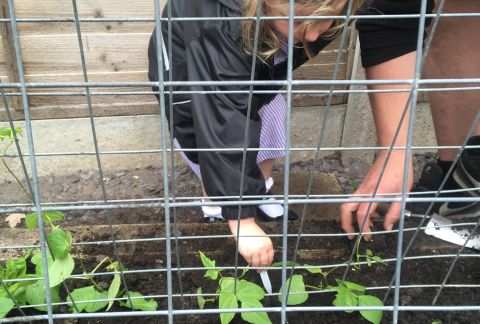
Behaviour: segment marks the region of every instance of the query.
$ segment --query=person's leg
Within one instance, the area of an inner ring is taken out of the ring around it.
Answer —
[[[480,78],[480,43],[478,39],[478,32],[480,28],[480,17],[441,17],[426,61],[424,77],[430,79],[455,79]],[[429,93],[432,114],[438,146],[458,146],[463,144],[473,121],[480,110],[480,90],[446,91],[442,92],[434,91]],[[476,155],[478,150],[468,150],[463,153],[454,173],[448,179],[444,189],[448,190],[461,188],[465,189],[475,188],[475,178],[480,180],[480,169],[474,165],[480,165],[480,154]],[[428,189],[437,190],[438,186],[450,167],[458,152],[458,149],[439,149],[438,154],[438,160],[436,164],[428,164],[421,177],[425,177]],[[479,203],[443,203],[438,211],[444,215],[480,215]],[[448,13],[459,13],[480,12],[480,2],[467,0],[447,0],[443,12]],[[480,145],[480,124],[477,124],[468,145]],[[433,87],[455,87],[478,86],[478,84],[457,84],[436,85]],[[478,195],[479,190],[472,190],[468,193],[455,193],[449,195],[460,196]],[[429,169],[432,174],[427,174]]]
[[[450,78],[480,78],[480,44],[478,32],[480,31],[480,17],[441,17],[430,49],[428,53],[425,69],[425,77],[431,79]],[[430,92],[429,96],[437,141],[440,146],[457,146],[463,143],[470,125],[480,108],[480,90],[460,91]],[[480,12],[480,1],[462,0],[447,0],[443,11],[451,13]],[[441,161],[452,161],[459,152],[455,149],[443,149],[438,151],[438,156]],[[480,124],[477,124],[474,135],[480,135]],[[445,87],[459,87],[468,85],[450,84]]]
[[[263,175],[265,180],[267,180],[272,176],[272,172],[275,161],[273,158],[271,159],[264,160],[259,163],[258,162],[258,167],[259,167]]]

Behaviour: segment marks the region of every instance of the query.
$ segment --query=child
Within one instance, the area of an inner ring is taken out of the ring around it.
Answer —
[[[253,93],[250,118],[247,122],[248,93],[208,93],[174,94],[172,99],[173,115],[169,112],[170,98],[166,87],[165,97],[167,118],[173,118],[173,129],[170,129],[176,146],[183,149],[218,149],[214,151],[186,151],[181,154],[202,182],[205,197],[239,196],[242,171],[242,151],[217,150],[244,148],[245,128],[249,122],[248,148],[285,148],[285,121],[286,104],[282,95]],[[149,80],[159,81],[158,72],[157,49],[164,59],[163,72],[165,82],[169,80],[169,70],[172,69],[173,81],[250,81],[256,21],[225,20],[175,21],[171,23],[172,43],[172,61],[167,59],[168,22],[162,22],[162,44],[157,44],[155,30],[151,38],[149,48]],[[251,266],[270,266],[274,254],[271,240],[255,222],[255,215],[268,219],[281,219],[284,213],[282,204],[266,204],[261,206],[243,205],[240,214],[241,221],[237,221],[240,206],[203,207],[204,216],[210,219],[227,219],[232,233],[236,235],[239,226],[239,252]],[[287,72],[286,54],[287,50],[288,20],[261,20],[254,80],[285,80]],[[343,20],[296,20],[294,32],[294,69],[299,67],[323,48],[336,36],[343,26]],[[256,16],[258,0],[169,0],[173,17],[223,17]],[[266,194],[272,185],[271,174],[275,158],[284,157],[284,151],[261,151],[247,151],[244,174],[243,197]],[[348,0],[297,0],[295,4],[295,16],[331,16],[345,14]],[[289,0],[263,0],[261,16],[289,16]],[[228,86],[175,86],[172,91],[250,90],[248,85]],[[258,90],[279,90],[280,86],[254,87]],[[361,1],[353,1],[353,13],[360,6]],[[163,17],[169,17],[165,6]],[[290,212],[288,218],[296,218]]]

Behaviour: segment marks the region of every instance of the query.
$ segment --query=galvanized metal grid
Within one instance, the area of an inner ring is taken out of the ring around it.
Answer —
[[[398,321],[399,311],[480,311],[480,305],[462,306],[434,306],[444,288],[479,288],[480,284],[451,285],[447,282],[459,258],[478,258],[479,254],[463,254],[464,247],[460,247],[456,254],[409,256],[409,252],[417,235],[424,228],[427,212],[417,228],[406,228],[404,222],[405,205],[407,201],[431,202],[429,210],[436,201],[479,201],[478,198],[449,198],[439,197],[446,182],[446,177],[433,199],[415,195],[407,196],[407,177],[409,170],[409,153],[416,150],[431,149],[456,148],[461,151],[475,147],[463,145],[455,147],[437,146],[412,146],[412,139],[418,93],[424,91],[467,91],[480,90],[480,77],[467,79],[421,79],[421,72],[438,22],[441,17],[480,17],[480,13],[442,13],[444,0],[440,2],[437,14],[426,15],[426,0],[422,0],[421,13],[408,15],[357,16],[351,14],[352,0],[345,16],[323,17],[294,17],[294,1],[290,0],[289,17],[258,17],[240,18],[236,17],[228,19],[254,19],[258,26],[261,19],[288,19],[289,26],[288,49],[288,75],[285,81],[254,81],[255,59],[252,65],[251,80],[239,82],[164,82],[161,69],[163,57],[161,48],[157,52],[160,82],[90,82],[82,42],[82,24],[91,24],[105,22],[154,22],[158,31],[162,20],[167,21],[169,30],[175,21],[227,19],[217,17],[187,18],[173,18],[168,6],[168,18],[160,18],[160,0],[154,0],[155,18],[133,18],[111,19],[103,18],[79,19],[76,0],[72,0],[73,18],[43,19],[38,18],[16,19],[13,0],[8,0],[11,18],[0,21],[11,26],[19,78],[17,83],[0,83],[1,94],[11,129],[15,127],[6,98],[10,96],[22,96],[28,145],[28,152],[22,152],[17,140],[16,147],[17,153],[9,157],[18,159],[21,163],[28,188],[34,199],[34,205],[22,204],[0,204],[0,213],[37,211],[40,245],[30,245],[0,246],[0,250],[23,250],[29,248],[40,248],[42,252],[43,268],[47,269],[47,246],[41,210],[58,210],[62,211],[137,208],[162,208],[165,212],[165,236],[140,239],[116,240],[110,215],[108,219],[111,239],[91,242],[78,242],[74,245],[105,245],[112,246],[115,259],[119,260],[117,245],[141,242],[165,242],[167,261],[166,267],[152,269],[126,270],[118,272],[126,289],[129,303],[134,297],[130,297],[125,278],[130,273],[167,273],[167,294],[152,295],[147,298],[167,299],[167,309],[151,312],[104,312],[89,314],[55,314],[51,306],[67,303],[52,303],[50,290],[46,288],[47,311],[45,315],[27,316],[23,310],[31,306],[15,306],[23,316],[5,319],[4,322],[28,322],[47,319],[50,324],[56,319],[140,316],[161,316],[173,324],[176,315],[217,313],[233,311],[212,309],[175,309],[173,299],[197,296],[183,292],[181,272],[205,270],[200,267],[181,267],[178,243],[187,240],[201,240],[232,237],[232,235],[214,235],[192,236],[178,235],[176,212],[177,208],[196,207],[203,205],[256,205],[263,201],[261,196],[257,196],[252,200],[244,201],[242,195],[227,198],[235,198],[237,202],[198,202],[203,197],[176,197],[174,153],[181,150],[167,148],[167,140],[165,111],[174,109],[165,105],[164,94],[191,93],[195,91],[173,91],[172,86],[215,85],[249,85],[249,91],[215,91],[244,93],[251,99],[254,93],[272,93],[268,91],[253,90],[254,85],[278,85],[287,86],[285,90],[274,91],[286,95],[287,103],[284,195],[275,197],[288,209],[289,204],[304,204],[298,233],[289,233],[286,213],[283,222],[283,234],[272,234],[268,236],[282,238],[282,263],[287,264],[287,239],[295,239],[294,262],[297,256],[300,239],[310,237],[341,237],[347,234],[303,233],[304,220],[309,204],[340,203],[348,201],[389,202],[402,202],[402,214],[398,230],[372,232],[373,236],[387,233],[398,234],[396,257],[384,261],[395,265],[396,270],[389,286],[368,287],[367,290],[383,291],[386,299],[393,289],[393,304],[382,307],[334,307],[321,305],[309,307],[289,307],[286,303],[288,291],[283,293],[281,307],[266,307],[263,311],[281,313],[281,323],[286,323],[287,312],[320,312],[367,309],[382,309],[393,313],[393,323]],[[396,19],[405,17],[420,18],[415,73],[413,80],[337,80],[342,53],[345,46],[348,23],[354,19]],[[394,140],[389,147],[323,147],[327,116],[332,108],[332,95],[340,93],[370,93],[374,92],[409,92],[409,100],[405,107],[403,117],[410,114],[407,147],[396,146]],[[390,154],[395,150],[406,150],[406,154],[402,192],[395,198],[377,193],[381,176],[372,195],[311,195],[314,167],[323,151],[375,150],[388,149]],[[92,98],[96,96],[123,95],[153,95],[148,91],[125,91],[121,89],[141,86],[159,86],[162,145],[162,150],[136,150],[100,151],[98,144],[92,107]],[[75,24],[82,66],[83,82],[26,83],[17,25],[32,23],[70,22]],[[36,152],[33,142],[33,137],[28,96],[82,96],[86,98],[90,117],[91,132],[94,143],[93,151],[48,153]],[[41,202],[38,180],[36,156],[95,156],[103,197],[102,201],[74,201],[66,203]],[[343,19],[346,23],[340,37],[340,46],[336,60],[335,69],[331,80],[294,80],[292,75],[293,33],[294,19]],[[164,197],[155,199],[135,199],[121,200],[109,199],[106,193],[102,157],[108,155],[147,154],[161,153],[163,164]],[[322,126],[315,147],[290,148],[292,94],[329,94]],[[402,264],[411,260],[430,259],[436,258],[452,259],[451,266],[440,284],[402,285],[401,276]],[[289,195],[289,168],[290,154],[297,151],[316,152],[305,195]],[[401,288],[435,288],[437,292],[430,305],[420,306],[401,306],[399,298]],[[340,85],[408,85],[409,89],[401,90],[338,90],[333,87]],[[422,49],[423,32],[426,18],[433,18],[432,32]],[[348,275],[354,255],[353,251],[347,264],[321,266],[317,268],[345,267],[344,278]],[[330,86],[329,90],[297,90],[292,87],[302,85]],[[480,225],[480,220],[454,225],[471,227],[470,239]],[[282,271],[282,282],[286,281],[287,276],[304,267],[284,267]],[[404,251],[402,245],[405,232],[415,232]],[[219,268],[234,270],[236,276],[239,268],[238,252],[233,265]],[[244,165],[246,152],[259,150],[244,147],[226,149],[230,151],[243,151]],[[177,275],[180,293],[172,293],[173,275]],[[172,240],[175,245],[177,267],[172,267]],[[469,129],[469,138],[480,118],[480,110]],[[27,171],[23,157],[30,158],[31,176]],[[20,94],[4,93],[7,88],[20,89]],[[73,89],[68,92],[50,92],[50,88]],[[92,276],[111,276],[117,272],[103,272]],[[449,83],[457,86],[448,88],[432,87]],[[119,89],[114,91],[100,91],[105,87],[113,87]],[[43,281],[49,282],[48,271],[44,271]],[[254,312],[260,309],[242,309],[241,312]],[[171,50],[172,39],[170,32],[167,41]],[[29,93],[29,89],[43,89],[38,93]],[[174,226],[174,232],[169,231],[171,220]],[[245,144],[248,140],[248,128],[245,133]],[[162,44],[159,33],[156,44]],[[327,291],[317,291],[309,294],[321,294]],[[170,50],[168,57],[171,62],[173,56]],[[1,281],[2,288],[9,281]],[[254,51],[259,40],[256,37]],[[454,166],[459,158],[460,152],[454,162]],[[427,84],[432,88],[421,88]],[[169,181],[173,186],[170,192]]]

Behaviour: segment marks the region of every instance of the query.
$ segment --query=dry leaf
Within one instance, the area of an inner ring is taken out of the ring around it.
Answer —
[[[13,228],[20,224],[22,219],[25,219],[25,214],[21,213],[14,213],[9,215],[8,215],[5,220],[8,224],[10,228]]]

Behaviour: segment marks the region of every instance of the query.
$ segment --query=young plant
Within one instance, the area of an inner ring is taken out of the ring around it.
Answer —
[[[369,249],[366,250],[364,254],[359,253],[358,248],[357,250],[356,257],[356,261],[353,265],[355,269],[359,270],[361,269],[361,265],[362,259],[367,262],[367,266],[370,267],[374,264],[380,264],[385,265],[385,263],[382,259],[381,257],[374,255],[373,251]]]
[[[265,292],[260,286],[245,279],[242,279],[249,270],[247,267],[237,279],[233,277],[227,277],[222,275],[222,270],[216,268],[216,261],[208,258],[203,252],[199,251],[200,256],[203,266],[208,269],[203,276],[217,282],[218,286],[216,291],[217,297],[206,299],[203,296],[201,286],[197,291],[197,301],[202,310],[207,302],[214,303],[218,302],[218,309],[236,309],[241,303],[241,308],[263,308],[261,301],[265,296]],[[265,312],[241,312],[241,318],[248,323],[263,324],[271,323],[267,313]],[[237,313],[220,313],[220,319],[222,324],[229,324],[234,318]]]
[[[336,286],[329,287],[329,289],[336,292],[336,295],[332,305],[339,307],[373,306],[383,306],[383,302],[378,297],[366,294],[365,293],[366,289],[364,286],[348,281],[336,280],[337,284]],[[361,316],[370,322],[376,324],[380,323],[383,312],[380,310],[359,310]],[[351,313],[352,311],[345,310],[345,312]]]
[[[341,307],[372,306],[383,306],[383,302],[377,297],[365,293],[366,289],[364,286],[353,282],[335,279],[335,284],[331,285],[328,280],[329,274],[337,268],[333,268],[328,271],[306,264],[302,264],[291,262],[287,262],[287,266],[303,267],[307,271],[313,274],[317,274],[321,276],[320,282],[317,286],[304,284],[303,275],[295,275],[289,278],[286,283],[286,287],[289,288],[289,294],[287,298],[287,305],[297,305],[302,304],[308,300],[308,296],[307,289],[315,291],[326,289],[335,293],[335,298],[332,303],[334,306]],[[370,322],[376,324],[380,323],[383,313],[381,310],[360,310],[360,315]],[[385,264],[380,257],[374,255],[371,250],[367,250],[365,255],[357,255],[357,262],[360,263],[361,259],[365,259],[369,267],[375,263]],[[279,301],[281,301],[284,286],[280,290]],[[273,266],[282,266],[281,262],[273,264]],[[353,265],[359,269],[360,269],[360,264]],[[345,311],[349,313],[354,311]]]
[[[94,312],[105,309],[106,311],[110,310],[114,303],[114,299],[121,296],[123,301],[118,302],[120,306],[136,310],[151,311],[156,310],[158,306],[156,300],[146,300],[141,293],[130,291],[127,295],[124,289],[121,289],[120,267],[125,270],[118,262],[113,262],[107,257],[103,260],[90,272],[84,271],[82,276],[70,277],[76,264],[70,252],[73,239],[71,233],[64,231],[56,225],[47,238],[50,248],[47,252],[47,259],[50,289],[53,303],[61,303],[60,292],[63,283],[67,280],[80,280],[87,281],[92,284],[85,287],[74,289],[66,299],[73,313],[82,312]],[[8,280],[0,289],[0,319],[5,317],[16,306],[34,305],[34,308],[40,311],[47,311],[47,306],[38,306],[46,303],[44,279],[37,279],[43,276],[42,252],[38,251],[32,255],[32,250],[27,250],[21,258],[7,260],[4,267],[0,266],[0,280]],[[93,274],[101,268],[107,262],[105,269],[115,273],[107,291],[94,280]],[[34,273],[27,273],[28,266],[28,259],[34,267]],[[15,280],[22,279],[20,282]]]
[[[50,228],[47,238],[48,247],[46,256],[49,276],[49,285],[53,304],[61,302],[60,293],[61,286],[67,280],[82,280],[89,281],[92,285],[76,289],[70,292],[67,300],[73,312],[95,312],[103,309],[110,310],[116,297],[120,296],[127,302],[119,302],[120,306],[138,310],[151,311],[156,310],[158,306],[156,300],[146,300],[140,293],[131,291],[127,295],[124,289],[121,290],[120,269],[121,265],[117,262],[113,262],[107,257],[98,264],[91,273],[84,269],[83,276],[70,277],[75,267],[75,262],[71,252],[73,240],[73,236],[71,232],[63,230],[57,223],[64,220],[64,214],[59,211],[42,211],[41,216],[46,227]],[[38,251],[31,256],[33,250],[27,250],[21,258],[7,260],[4,267],[0,266],[0,278],[3,283],[0,287],[0,319],[4,318],[11,310],[17,306],[33,305],[36,310],[47,311],[47,306],[38,306],[46,303],[44,279],[35,280],[43,275],[42,253]],[[15,141],[15,133],[18,135],[22,133],[22,128],[16,128],[15,132],[10,128],[0,127],[0,144],[7,143],[1,150],[3,165],[32,202],[33,199],[22,183],[7,164],[6,157],[7,151]],[[103,289],[95,281],[93,275],[106,262],[110,263],[105,268],[115,273],[107,291]],[[38,225],[38,216],[36,212],[25,215],[26,227],[30,230],[36,229]],[[29,258],[35,269],[35,273],[27,273],[27,263]]]

